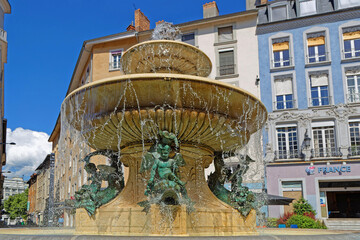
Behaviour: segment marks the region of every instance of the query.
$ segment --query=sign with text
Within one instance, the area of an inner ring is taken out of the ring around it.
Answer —
[[[323,166],[325,167],[319,166],[320,167],[310,166],[306,167],[305,172],[309,175],[313,175],[316,173],[321,173],[325,174],[336,173],[340,174],[345,173],[351,172],[351,166],[343,165],[339,165],[341,166]]]

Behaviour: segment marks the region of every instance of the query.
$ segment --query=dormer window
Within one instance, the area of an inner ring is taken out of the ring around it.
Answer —
[[[284,20],[288,18],[287,7],[287,5],[285,4],[282,5],[274,6],[271,7],[271,21],[279,21]]]
[[[358,0],[337,0],[340,2],[338,2],[339,4],[339,8],[347,8],[349,7],[360,6],[360,1]]]
[[[301,0],[299,1],[300,7],[300,16],[304,16],[309,15],[316,14],[316,1],[314,0]]]

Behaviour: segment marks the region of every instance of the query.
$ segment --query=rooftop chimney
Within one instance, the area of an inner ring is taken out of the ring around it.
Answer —
[[[125,29],[128,31],[134,31],[135,30],[135,26],[134,26],[133,22]]]
[[[164,22],[164,20],[161,20],[157,22],[156,23],[156,27],[159,23],[160,24]]]
[[[262,5],[267,4],[268,0],[260,0],[260,4]]]
[[[141,31],[145,31],[150,29],[150,22],[146,16],[142,13],[140,9],[136,9],[138,10],[135,10],[135,30],[139,32]]]
[[[219,16],[219,11],[217,5],[215,1],[207,3],[206,2],[203,6],[203,18],[209,18]]]

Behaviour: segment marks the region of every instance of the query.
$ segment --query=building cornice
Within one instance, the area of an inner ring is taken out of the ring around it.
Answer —
[[[10,14],[11,12],[11,6],[9,2],[7,1],[9,0],[0,0],[0,3],[4,11],[4,13]]]

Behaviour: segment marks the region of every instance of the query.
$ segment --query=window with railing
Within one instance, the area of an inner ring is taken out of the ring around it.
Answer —
[[[350,58],[360,57],[360,26],[355,27],[347,28],[343,29],[343,45],[344,43],[343,50],[343,58],[347,59]]]
[[[277,78],[274,80],[275,86],[275,92],[276,100],[274,106],[276,110],[289,109],[290,109],[294,108],[293,89],[292,82],[292,78],[288,76],[285,76],[281,78]]]
[[[321,33],[316,33],[308,34],[307,37],[308,54],[307,55],[307,63],[313,63],[327,61],[328,59],[328,53],[326,52],[325,37],[325,33],[323,32]]]
[[[276,129],[277,133],[277,139],[278,151],[276,151],[275,156],[276,159],[290,159],[299,158],[298,145],[297,134],[297,130],[296,126],[290,126],[288,127],[280,127]]]
[[[230,49],[225,49],[219,50],[219,76],[224,76],[228,75],[235,74],[235,70],[234,53],[234,49],[232,48]]]
[[[314,127],[312,128],[313,134],[313,145],[314,147],[312,152],[314,157],[318,158],[319,157],[335,157],[339,156],[339,152],[337,148],[336,149],[335,135],[334,126],[326,126],[324,127]]]
[[[195,33],[193,32],[191,33],[187,33],[182,35],[181,38],[182,42],[184,42],[192,45],[195,46]]]
[[[349,155],[353,156],[357,156],[360,155],[360,119],[356,120],[353,120],[355,121],[349,120],[350,139],[350,143],[351,145],[349,149]]]
[[[110,58],[109,69],[112,70],[119,70],[121,67],[121,58],[123,50],[124,49],[117,49],[119,50],[114,50],[110,51]]]
[[[356,103],[360,102],[360,70],[358,71],[352,71],[346,72],[347,88],[348,96],[347,96],[349,104],[350,103]]]
[[[323,106],[328,105],[330,104],[330,100],[328,82],[328,75],[329,74],[325,73],[324,74],[312,75],[310,75],[311,96],[310,102],[312,107],[313,106]]]
[[[272,67],[275,68],[290,66],[291,65],[290,56],[290,51],[289,40],[288,38],[285,38],[281,39],[273,40],[272,49],[273,50]]]

